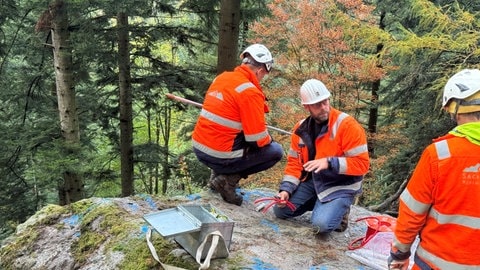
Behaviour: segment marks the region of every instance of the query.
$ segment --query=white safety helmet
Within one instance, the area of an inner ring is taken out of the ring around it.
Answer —
[[[466,113],[480,111],[480,70],[476,69],[464,69],[451,77],[447,82],[444,88],[442,104],[446,111],[453,113]]]
[[[332,95],[331,94],[324,84],[320,81],[316,79],[309,79],[303,83],[300,89],[300,91],[301,103],[304,105],[308,105],[317,103],[322,101],[330,97]]]
[[[240,58],[243,60],[245,57],[247,53],[257,62],[265,65],[265,67],[268,72],[272,69],[274,60],[273,59],[271,52],[267,49],[267,47],[261,44],[253,44],[249,46],[240,54]]]

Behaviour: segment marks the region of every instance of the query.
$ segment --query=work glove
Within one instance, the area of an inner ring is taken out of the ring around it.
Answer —
[[[411,254],[409,250],[408,252],[403,252],[399,250],[395,252],[391,251],[388,260],[388,269],[391,270],[407,270],[409,265],[409,258]]]

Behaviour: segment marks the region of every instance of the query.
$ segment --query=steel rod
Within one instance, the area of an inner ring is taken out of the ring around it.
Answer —
[[[166,96],[170,99],[181,102],[185,104],[192,105],[198,108],[202,108],[203,105],[200,103],[184,98],[171,94],[172,93],[167,93]],[[284,134],[291,135],[291,132],[275,127],[267,125],[267,128]]]

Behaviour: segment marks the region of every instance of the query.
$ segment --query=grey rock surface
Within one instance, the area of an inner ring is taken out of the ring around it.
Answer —
[[[121,210],[124,214],[118,218],[118,223],[127,223],[125,235],[129,237],[144,238],[148,225],[142,217],[147,214],[184,204],[210,204],[234,221],[229,258],[212,260],[210,269],[292,270],[290,269],[309,270],[319,269],[324,270],[367,270],[372,269],[346,255],[348,245],[352,240],[364,235],[366,231],[366,223],[354,221],[359,218],[377,214],[353,205],[350,213],[348,230],[341,232],[332,232],[328,237],[318,237],[310,226],[308,213],[298,218],[290,220],[280,220],[274,217],[271,208],[264,213],[257,211],[254,201],[259,198],[273,196],[276,192],[266,189],[240,190],[245,198],[241,207],[225,203],[218,194],[208,190],[193,196],[161,199],[144,196],[106,199],[102,198],[89,198],[94,201],[91,207],[106,204]],[[107,238],[79,264],[72,253],[71,247],[77,241],[79,234],[84,233],[79,221],[82,217],[65,215],[49,216],[48,211],[42,210],[17,228],[17,233],[2,243],[0,254],[6,254],[2,251],[14,244],[18,246],[13,262],[8,269],[76,269],[80,270],[93,269],[118,269],[125,257],[124,253],[108,240],[108,233],[104,234]],[[18,237],[33,229],[36,236],[34,242],[27,247],[18,243]],[[101,220],[97,218],[85,226],[100,232],[105,229],[100,226]],[[192,257],[179,245],[172,253],[178,257]],[[42,226],[34,226],[41,221]],[[12,253],[8,253],[11,259]]]

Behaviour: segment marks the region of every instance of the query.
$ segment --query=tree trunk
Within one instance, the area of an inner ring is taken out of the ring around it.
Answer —
[[[378,100],[379,98],[378,93],[380,86],[381,80],[376,80],[378,81],[373,82],[372,86],[371,97],[371,102],[372,104],[370,108],[369,114],[368,127],[368,131],[372,134],[377,133],[378,111]],[[374,158],[375,151],[375,147],[373,142],[368,142],[369,154]],[[379,26],[383,31],[385,27],[384,22],[385,12],[381,12]],[[379,56],[383,48],[383,44],[378,44],[376,52]],[[379,62],[376,67],[380,67],[383,65]]]
[[[52,40],[55,76],[56,80],[56,90],[61,130],[65,143],[66,147],[78,145],[80,141],[79,122],[77,112],[75,92],[73,80],[72,49],[70,43],[70,35],[68,31],[68,16],[67,7],[64,1],[60,0],[54,0],[49,7],[49,11],[51,16]],[[59,185],[58,189],[60,205],[66,205],[84,198],[84,188],[82,179],[78,172],[68,170],[63,173],[63,183]],[[70,148],[75,149],[75,147]]]
[[[161,127],[160,118],[160,113],[156,112],[155,121],[155,143],[158,145],[160,145],[160,133]],[[160,172],[160,165],[158,162],[155,166],[155,177],[154,190],[154,194],[159,194],[159,186],[160,176],[159,178]]]
[[[170,154],[169,147],[169,142],[171,127],[171,107],[167,106],[164,107],[163,116],[163,124],[161,128],[162,132],[162,136],[164,145],[164,151],[163,153],[164,155],[162,167],[163,171],[162,174],[163,178],[162,187],[162,194],[166,194],[168,186],[168,178],[169,180],[171,175],[170,171],[169,158]]]
[[[121,174],[122,196],[130,196],[134,194],[133,174],[133,140],[132,105],[131,77],[130,70],[129,36],[128,27],[128,15],[122,11],[117,14],[118,40],[118,55],[119,77],[119,88],[120,134],[121,167]]]
[[[153,143],[152,134],[152,121],[151,110],[152,109],[148,108],[146,110],[147,130],[148,143],[150,144]],[[153,185],[155,176],[154,175],[154,168],[147,166],[148,175],[147,178],[147,190],[148,194],[153,194]]]
[[[218,47],[217,70],[217,75],[227,70],[232,70],[237,65],[238,53],[239,24],[240,22],[240,0],[221,0],[220,5],[220,14],[219,37]]]

